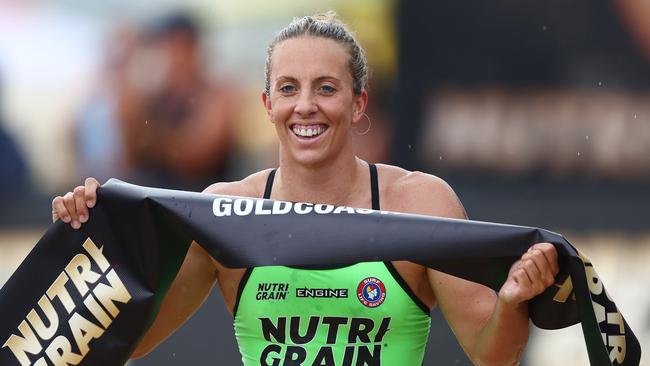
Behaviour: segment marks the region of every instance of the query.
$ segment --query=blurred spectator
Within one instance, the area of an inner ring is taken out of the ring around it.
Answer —
[[[10,195],[17,190],[21,189],[24,184],[28,182],[28,177],[26,165],[22,155],[10,135],[5,132],[3,128],[4,121],[0,120],[0,196]]]
[[[137,183],[182,189],[201,189],[211,183],[223,179],[226,173],[226,163],[231,144],[232,126],[235,109],[236,90],[224,81],[217,83],[210,82],[200,62],[200,29],[193,19],[184,14],[174,14],[158,22],[146,33],[143,47],[137,51],[129,71],[134,85],[123,90],[119,100],[121,126],[123,130],[125,162],[132,175],[130,179]]]
[[[648,17],[650,14],[650,2],[630,0],[612,1],[621,15],[626,26],[631,33],[632,37],[641,48],[647,60],[650,61],[650,22],[648,22]]]
[[[5,199],[14,195],[16,191],[22,191],[29,182],[27,169],[25,161],[17,145],[13,139],[4,129],[5,121],[3,120],[2,101],[2,81],[0,77],[0,195],[4,204]]]
[[[77,117],[76,132],[76,144],[80,166],[80,177],[93,176],[102,181],[112,177],[123,177],[125,156],[123,146],[121,124],[119,117],[119,97],[127,86],[127,74],[128,66],[136,45],[137,36],[131,27],[117,27],[108,38],[104,62],[101,69],[99,84]]]

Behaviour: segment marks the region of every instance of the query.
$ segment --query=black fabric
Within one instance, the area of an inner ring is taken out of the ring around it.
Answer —
[[[147,188],[112,180],[99,189],[97,206],[91,210],[90,220],[78,231],[61,222],[53,224],[0,291],[0,365],[20,365],[19,359],[34,365],[51,364],[50,359],[62,353],[80,365],[122,365],[155,318],[165,294],[174,278],[193,239],[225,267],[246,268],[268,265],[316,265],[384,260],[408,260],[498,289],[505,280],[510,266],[534,243],[545,241],[553,243],[558,250],[560,269],[555,284],[530,302],[530,317],[539,328],[555,329],[581,323],[591,365],[639,365],[641,349],[632,331],[606,293],[590,262],[559,234],[536,228],[348,208]],[[57,318],[51,331],[43,331],[49,324],[38,302],[52,304],[49,313]],[[35,330],[33,324],[37,317],[46,324]],[[68,294],[69,312],[63,305],[64,293]],[[58,279],[66,283],[54,287]]]
[[[376,166],[373,164],[369,164],[370,177],[371,183],[371,192],[372,210],[380,210],[379,201],[378,180]],[[346,267],[354,263],[339,264],[331,263],[326,264],[304,265],[288,265],[288,267],[299,269],[314,270],[326,270]],[[267,177],[267,180],[265,186],[265,191],[263,197],[265,199],[270,199],[275,176],[278,169],[272,169]]]
[[[277,169],[272,169],[268,175],[264,193],[263,198],[268,199],[270,199],[270,195],[271,196],[274,179]]]
[[[431,310],[417,295],[411,288],[406,281],[397,270],[393,264],[393,263],[389,261],[385,261],[384,263],[391,274],[396,281],[402,288],[417,306],[422,310],[424,314],[430,316]]]
[[[378,175],[376,165],[372,163],[369,163],[370,180],[371,192],[371,206],[373,210],[380,210],[380,197],[378,185]],[[268,175],[265,187],[263,198],[270,199],[275,176],[277,169],[272,169]]]
[[[369,165],[371,185],[371,196],[372,206],[371,206],[373,210],[380,210],[380,197],[378,185],[378,175],[376,165],[371,163]]]
[[[236,317],[238,308],[243,291],[252,273],[253,269],[254,268],[247,268],[239,283],[237,292],[236,297],[236,301],[233,310],[233,317]]]

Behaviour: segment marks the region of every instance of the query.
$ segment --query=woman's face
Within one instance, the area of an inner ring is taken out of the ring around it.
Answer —
[[[270,79],[270,96],[263,95],[263,100],[268,114],[276,129],[281,145],[281,158],[312,166],[322,164],[334,159],[341,154],[352,154],[350,134],[351,123],[357,123],[363,114],[367,99],[365,90],[358,96],[354,95],[352,74],[349,69],[349,54],[344,46],[330,39],[305,36],[287,40],[277,44],[272,55]]]

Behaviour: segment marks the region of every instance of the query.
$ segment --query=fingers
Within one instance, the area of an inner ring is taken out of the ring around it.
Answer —
[[[530,277],[526,272],[527,271],[523,268],[523,264],[521,261],[517,264],[517,268],[513,271],[512,276],[516,283],[520,286],[530,287],[532,285],[532,281]]]
[[[507,279],[499,292],[499,296],[505,303],[514,304],[529,300],[542,293],[555,282],[555,277],[559,271],[557,250],[551,243],[537,243],[529,248],[512,266]]]
[[[553,244],[547,243],[541,243],[536,245],[542,252],[548,261],[551,266],[551,270],[554,277],[559,273],[559,269],[558,256],[557,250]]]
[[[554,245],[549,243],[538,243],[529,248],[529,252],[532,254],[541,254],[545,259],[552,276],[555,277],[559,273],[558,254],[556,249]]]
[[[538,285],[543,286],[542,290],[554,283],[555,276],[552,271],[551,266],[547,259],[540,249],[532,247],[522,256],[522,261],[528,264],[528,267],[534,267],[534,270],[531,270],[531,278],[536,286]]]
[[[523,254],[521,259],[526,265],[526,269],[530,269],[529,274],[534,284],[534,287],[543,286],[540,292],[544,290],[555,283],[555,278],[559,272],[558,257],[556,248],[551,243],[537,243],[529,248],[527,252]],[[536,270],[531,269],[533,263],[536,269]],[[539,291],[538,287],[535,291]]]
[[[518,260],[511,268],[508,278],[499,291],[499,298],[506,304],[517,304],[528,300],[534,296],[531,291],[532,285],[532,281],[527,273],[522,260]]]
[[[88,216],[88,211],[84,193],[85,189],[83,186],[77,186],[73,191],[74,200],[77,217],[80,224],[87,222]]]
[[[79,222],[76,210],[75,197],[73,192],[67,192],[63,197],[63,203],[67,211],[70,216],[70,224],[74,229],[78,229],[82,224]]]
[[[97,197],[96,191],[100,184],[95,178],[90,177],[85,179],[84,186],[85,190],[84,192],[84,196],[87,207],[91,208],[95,206]]]
[[[63,202],[63,197],[58,196],[53,199],[52,204],[52,222],[55,222],[59,217],[64,223],[69,223],[71,219],[67,210]]]
[[[82,186],[75,187],[73,191],[67,193],[63,196],[58,196],[53,199],[52,204],[52,218],[53,222],[60,218],[63,222],[68,223],[75,229],[80,228],[82,224],[87,222],[89,218],[89,208],[96,206],[97,196],[97,190],[99,186],[99,182],[93,178],[87,178]]]
[[[548,271],[544,271],[544,266],[538,262],[546,260],[542,258],[540,260],[540,255],[530,254],[526,253],[522,258],[520,266],[527,276],[529,280],[529,285],[533,295],[536,295],[542,292],[546,287],[546,278],[545,273],[548,273]]]

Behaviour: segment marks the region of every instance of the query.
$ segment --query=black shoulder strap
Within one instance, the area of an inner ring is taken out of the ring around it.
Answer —
[[[273,184],[275,175],[277,169],[273,169],[269,174],[266,184],[263,198],[266,199],[270,199]]]
[[[375,164],[369,164],[370,175],[371,181],[371,192],[372,210],[380,210],[380,199],[378,185],[378,176],[377,169]],[[269,174],[266,184],[263,198],[269,199],[271,194],[274,179],[277,169],[273,169]]]
[[[378,176],[377,169],[375,164],[369,164],[371,183],[371,192],[372,210],[380,210],[380,198],[378,186]]]

